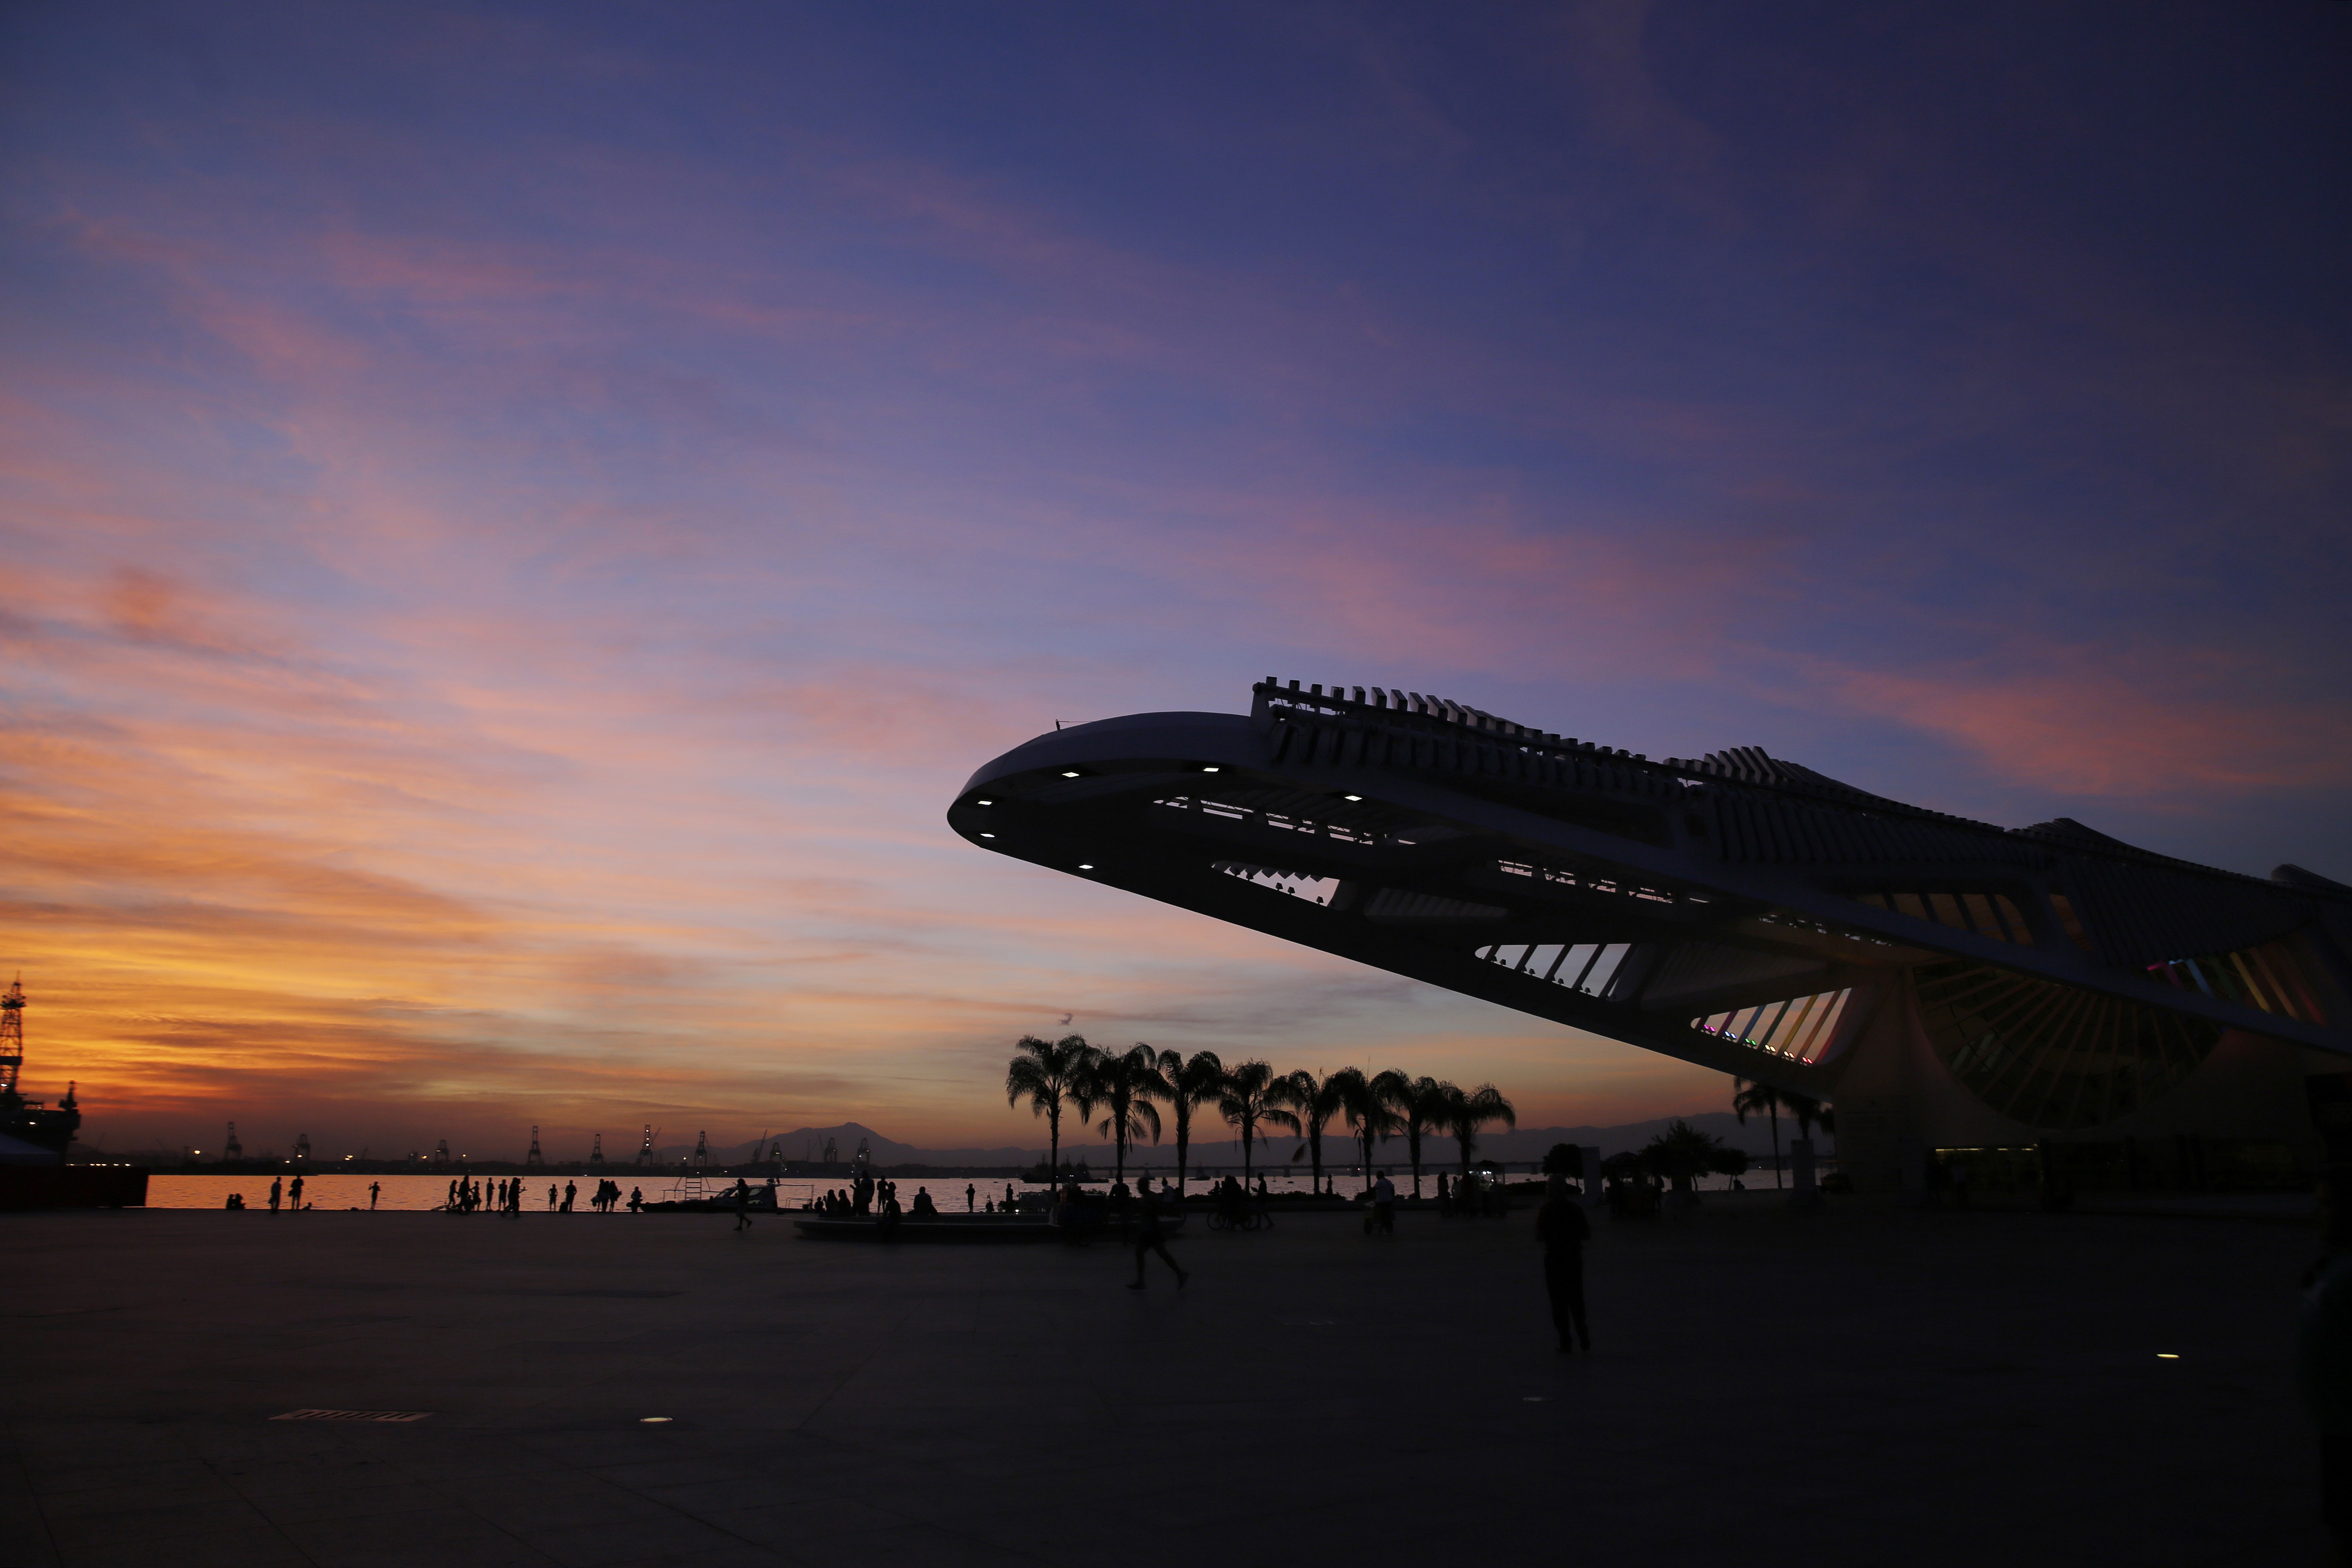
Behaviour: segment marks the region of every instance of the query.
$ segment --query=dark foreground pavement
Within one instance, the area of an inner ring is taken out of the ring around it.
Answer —
[[[1265,1236],[1186,1235],[1175,1248],[1198,1275],[1181,1296],[1157,1262],[1149,1293],[1129,1294],[1120,1250],[826,1246],[772,1218],[741,1237],[722,1218],[134,1212],[0,1216],[5,1437],[0,1474],[0,1563],[71,1568],[400,1564],[2319,1564],[2312,1444],[2290,1391],[2291,1335],[2311,1233],[2287,1225],[2090,1215],[1920,1214],[1845,1205],[1808,1216],[1721,1200],[1707,1213],[1643,1226],[1601,1225],[1589,1271],[1599,1354],[1553,1355],[1529,1217],[1458,1226],[1412,1215],[1393,1241],[1367,1240],[1346,1215],[1299,1216]],[[302,1406],[433,1412],[405,1426],[270,1421]]]

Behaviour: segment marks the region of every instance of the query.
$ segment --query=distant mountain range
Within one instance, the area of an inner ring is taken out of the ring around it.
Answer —
[[[1479,1154],[1504,1161],[1537,1161],[1556,1143],[1599,1147],[1604,1156],[1639,1148],[1679,1119],[1753,1155],[1768,1155],[1772,1148],[1770,1121],[1754,1116],[1743,1126],[1731,1112],[1715,1111],[1611,1126],[1491,1129],[1477,1139]],[[815,1159],[829,1137],[845,1163],[865,1139],[876,1165],[1024,1166],[1045,1159],[1045,1139],[1025,1147],[932,1148],[898,1142],[855,1121],[829,1128],[802,1128],[775,1136],[788,1159]],[[1198,1165],[1240,1164],[1243,1156],[1237,1140],[1196,1140],[1191,1144],[1190,1163]],[[1253,1160],[1261,1166],[1284,1166],[1305,1141],[1285,1135],[1259,1141]],[[1083,1133],[1064,1142],[1065,1158],[1102,1165],[1111,1157],[1108,1144]],[[1438,1135],[1424,1140],[1423,1162],[1430,1166],[1451,1164],[1458,1158],[1454,1139]],[[1130,1154],[1130,1164],[1173,1167],[1173,1142],[1164,1140]],[[1351,1145],[1344,1128],[1334,1127],[1324,1135],[1326,1165],[1347,1163]],[[755,1141],[712,1148],[712,1160],[722,1164],[749,1161],[762,1145]],[[1402,1162],[1406,1153],[1401,1138],[1379,1146],[1375,1157],[1382,1162]],[[669,1144],[655,1152],[665,1163],[689,1158],[693,1145]],[[1781,1119],[1781,1148],[1798,1133],[1794,1123]],[[1833,1138],[1816,1140],[1822,1153],[1833,1152]]]

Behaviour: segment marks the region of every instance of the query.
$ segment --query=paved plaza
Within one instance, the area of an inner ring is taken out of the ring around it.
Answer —
[[[1366,1238],[1349,1215],[1297,1215],[1256,1237],[1186,1233],[1175,1245],[1195,1282],[1130,1294],[1118,1248],[856,1247],[802,1241],[773,1217],[739,1236],[727,1217],[131,1212],[0,1215],[6,1342],[0,1563],[66,1568],[421,1564],[1217,1565],[1386,1564],[2319,1564],[2312,1439],[2291,1394],[2291,1341],[2309,1230],[2252,1220],[1910,1212],[1849,1200],[1798,1215],[1752,1194],[1654,1225],[1601,1224],[1588,1267],[1597,1354],[1553,1354],[1530,1216],[1450,1224],[1412,1214],[1392,1240]],[[431,1412],[402,1425],[269,1419],[301,1408]]]

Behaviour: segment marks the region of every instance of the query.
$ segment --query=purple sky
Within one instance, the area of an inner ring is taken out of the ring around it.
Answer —
[[[2150,847],[2259,874],[2283,859],[2352,880],[2347,603],[2352,437],[2352,5],[1101,6],[16,6],[0,18],[0,258],[5,261],[1,967],[25,971],[34,1089],[81,1079],[100,1138],[317,1143],[517,1152],[533,1121],[558,1145],[708,1126],[715,1139],[854,1117],[908,1142],[1042,1141],[995,1088],[1010,1040],[1071,1014],[1096,1038],[1496,1080],[1536,1121],[1606,1121],[1724,1104],[1722,1079],[963,847],[940,816],[973,765],[1061,720],[1177,707],[1239,710],[1259,676],[1409,687],[1653,756],[1754,743],[1874,791],[2012,826],[2063,814]]]

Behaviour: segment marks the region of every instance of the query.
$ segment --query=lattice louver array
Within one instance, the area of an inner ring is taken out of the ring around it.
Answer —
[[[1594,996],[1605,995],[1633,945],[1627,943],[1506,944],[1478,948],[1475,956],[1519,973]]]
[[[1926,891],[1868,892],[1855,894],[1857,900],[1873,907],[2020,945],[2032,945],[2033,936],[2021,912],[2009,898],[1999,893]]]
[[[1780,1000],[1693,1020],[1693,1026],[1702,1032],[1804,1063],[1819,1061],[1833,1041],[1852,994],[1850,988]]]
[[[1924,966],[1916,972],[1922,1018],[1932,1045],[1962,1083],[1993,1110],[2032,1126],[2057,1131],[2099,1126],[2140,1109],[2174,1088],[2207,1058],[2221,1034],[2221,1026],[2160,1007],[2042,980],[1987,965],[1959,962]]]
[[[2270,942],[2233,952],[2148,964],[2148,973],[2179,989],[2201,991],[2205,994],[2308,1023],[2326,1025],[2328,1021],[2296,957],[2285,942]]]

